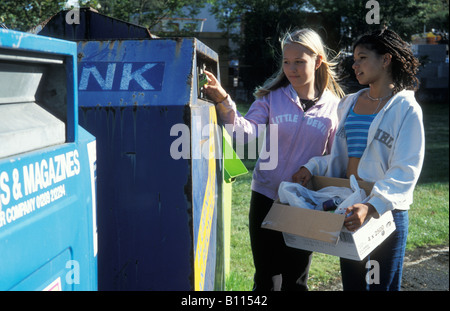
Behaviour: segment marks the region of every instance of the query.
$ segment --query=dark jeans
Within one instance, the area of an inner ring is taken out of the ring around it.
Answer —
[[[303,291],[307,290],[307,286],[308,274],[312,256],[312,252],[291,248],[286,246],[281,232],[261,228],[261,224],[273,204],[273,200],[259,193],[252,191],[249,216],[249,226],[251,245],[255,269],[254,282],[254,291],[269,291],[273,289],[273,285],[272,276],[282,274],[282,283],[281,290],[296,291]]]
[[[401,285],[403,262],[405,251],[408,232],[408,211],[394,210],[393,214],[396,230],[363,261],[355,261],[341,258],[340,262],[341,266],[343,290],[364,291],[399,291]],[[368,260],[372,261],[367,264]]]

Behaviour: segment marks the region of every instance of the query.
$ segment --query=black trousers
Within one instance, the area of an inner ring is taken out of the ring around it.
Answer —
[[[251,245],[255,269],[254,282],[254,291],[269,291],[273,289],[273,285],[272,277],[281,274],[282,281],[281,290],[294,291],[303,291],[307,290],[307,283],[312,254],[312,252],[297,249],[286,246],[281,232],[261,228],[261,224],[273,204],[273,200],[259,193],[252,191],[249,216],[249,226]]]

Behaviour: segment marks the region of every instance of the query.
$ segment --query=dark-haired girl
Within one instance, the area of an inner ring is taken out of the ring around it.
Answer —
[[[408,46],[394,31],[384,29],[362,37],[353,45],[354,63],[352,67],[360,84],[370,86],[355,93],[344,97],[339,104],[338,113],[340,120],[330,155],[312,158],[294,177],[294,181],[305,184],[314,175],[337,177],[348,177],[352,175],[365,181],[374,182],[374,186],[367,202],[348,207],[344,224],[348,230],[355,231],[370,217],[377,217],[391,210],[397,227],[395,231],[362,262],[341,259],[341,270],[344,290],[400,290],[404,255],[408,231],[408,211],[413,201],[413,192],[422,168],[424,153],[424,133],[421,109],[414,96],[414,91],[418,86],[418,81],[415,76],[419,64]]]

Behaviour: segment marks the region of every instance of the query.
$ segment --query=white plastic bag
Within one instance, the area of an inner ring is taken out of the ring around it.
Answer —
[[[325,187],[316,191],[311,190],[297,183],[287,182],[282,182],[279,187],[278,193],[279,197],[281,203],[287,204],[298,207],[319,210],[323,210],[322,203],[334,197],[338,197],[344,201],[349,196],[353,194],[352,190],[346,187],[333,187],[335,186]]]
[[[350,185],[353,192],[350,196],[347,197],[344,201],[339,204],[335,211],[335,213],[340,214],[345,214],[346,209],[354,204],[359,203],[363,203],[367,196],[365,191],[359,187],[358,183],[354,175],[350,175]]]

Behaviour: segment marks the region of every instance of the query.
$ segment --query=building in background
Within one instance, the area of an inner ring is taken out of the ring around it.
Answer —
[[[192,34],[201,41],[219,54],[219,63],[221,84],[228,90],[232,88],[233,84],[233,77],[229,75],[234,72],[230,69],[230,51],[233,47],[231,42],[226,36],[223,30],[218,28],[218,22],[214,16],[210,11],[211,4],[207,3],[194,18],[162,18],[161,22],[150,28],[150,31],[155,34],[164,34],[164,36],[169,36],[172,32],[176,37],[181,32]]]
[[[419,96],[421,100],[443,100],[448,101],[449,73],[448,35],[448,33],[436,31],[433,29],[432,31],[414,35],[411,38],[414,56],[418,58],[421,64],[418,75],[420,82]]]

